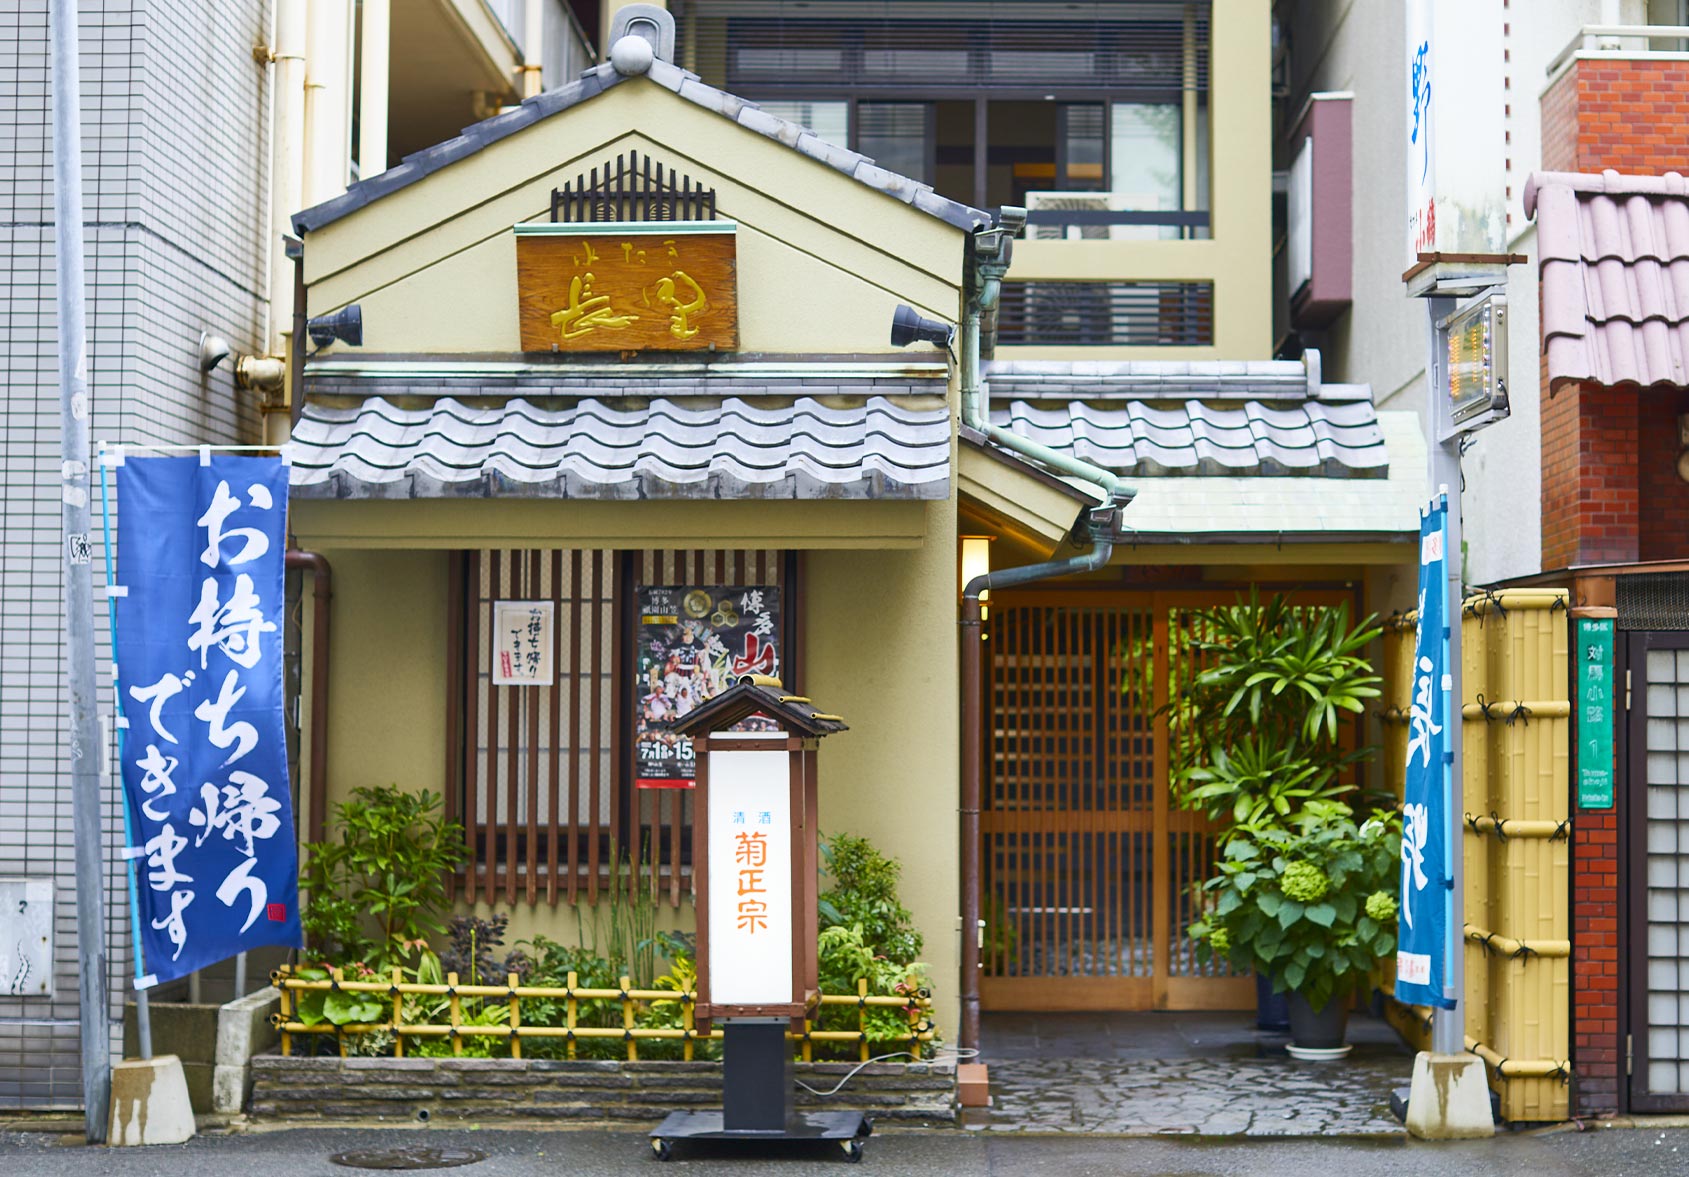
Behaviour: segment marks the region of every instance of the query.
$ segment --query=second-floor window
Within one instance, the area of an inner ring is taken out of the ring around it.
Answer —
[[[729,5],[678,0],[683,61],[710,82],[760,103],[763,108],[875,159],[881,166],[930,184],[943,195],[982,207],[1019,204],[1031,210],[1030,238],[1136,239],[1207,237],[1210,2],[1041,3],[1036,0],[886,0],[875,4],[785,0],[737,0]]]

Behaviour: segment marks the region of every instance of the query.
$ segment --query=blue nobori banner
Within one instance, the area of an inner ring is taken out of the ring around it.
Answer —
[[[1402,1002],[1453,1009],[1444,988],[1449,952],[1451,882],[1448,841],[1451,762],[1448,590],[1447,500],[1440,497],[1423,516],[1421,527],[1417,634],[1414,652],[1405,784],[1396,994]]]
[[[283,655],[287,465],[278,458],[211,455],[133,459],[118,465],[117,583],[113,592],[118,693],[125,725],[121,770],[132,826],[128,856],[137,860],[135,898],[146,984],[176,978],[258,945],[300,945],[296,852],[284,728]]]

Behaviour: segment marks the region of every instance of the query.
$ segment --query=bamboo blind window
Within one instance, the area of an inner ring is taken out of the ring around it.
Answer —
[[[447,814],[465,827],[466,858],[456,878],[465,899],[490,903],[593,902],[618,879],[624,887],[646,886],[654,898],[676,907],[691,895],[691,790],[634,788],[633,651],[640,585],[778,586],[782,592],[781,665],[789,685],[797,686],[796,554],[771,551],[627,551],[555,549],[470,551],[454,554],[448,608],[453,621],[448,640]],[[493,603],[502,600],[551,601],[553,686],[497,686],[491,673]]]

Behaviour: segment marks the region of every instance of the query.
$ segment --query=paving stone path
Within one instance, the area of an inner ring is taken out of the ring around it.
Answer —
[[[1292,1059],[1281,1049],[1284,1040],[1256,1033],[1244,1014],[1158,1014],[998,1016],[988,1020],[984,1036],[994,1104],[987,1115],[974,1117],[969,1126],[993,1133],[1192,1134],[1226,1136],[1398,1135],[1402,1130],[1387,1108],[1390,1089],[1408,1082],[1412,1056],[1383,1024],[1357,1017],[1350,1027],[1355,1051],[1344,1061],[1309,1063]]]

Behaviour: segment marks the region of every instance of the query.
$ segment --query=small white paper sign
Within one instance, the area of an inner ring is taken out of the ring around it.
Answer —
[[[0,996],[31,997],[52,997],[54,993],[54,881],[49,879],[3,878],[0,882]]]
[[[554,686],[554,603],[550,601],[499,600],[493,602],[492,683],[501,686]]]
[[[789,753],[782,751],[744,751],[731,748],[732,734],[716,732],[710,740],[707,786],[709,879],[709,998],[711,1006],[791,1003],[793,998],[792,923],[792,873]]]

